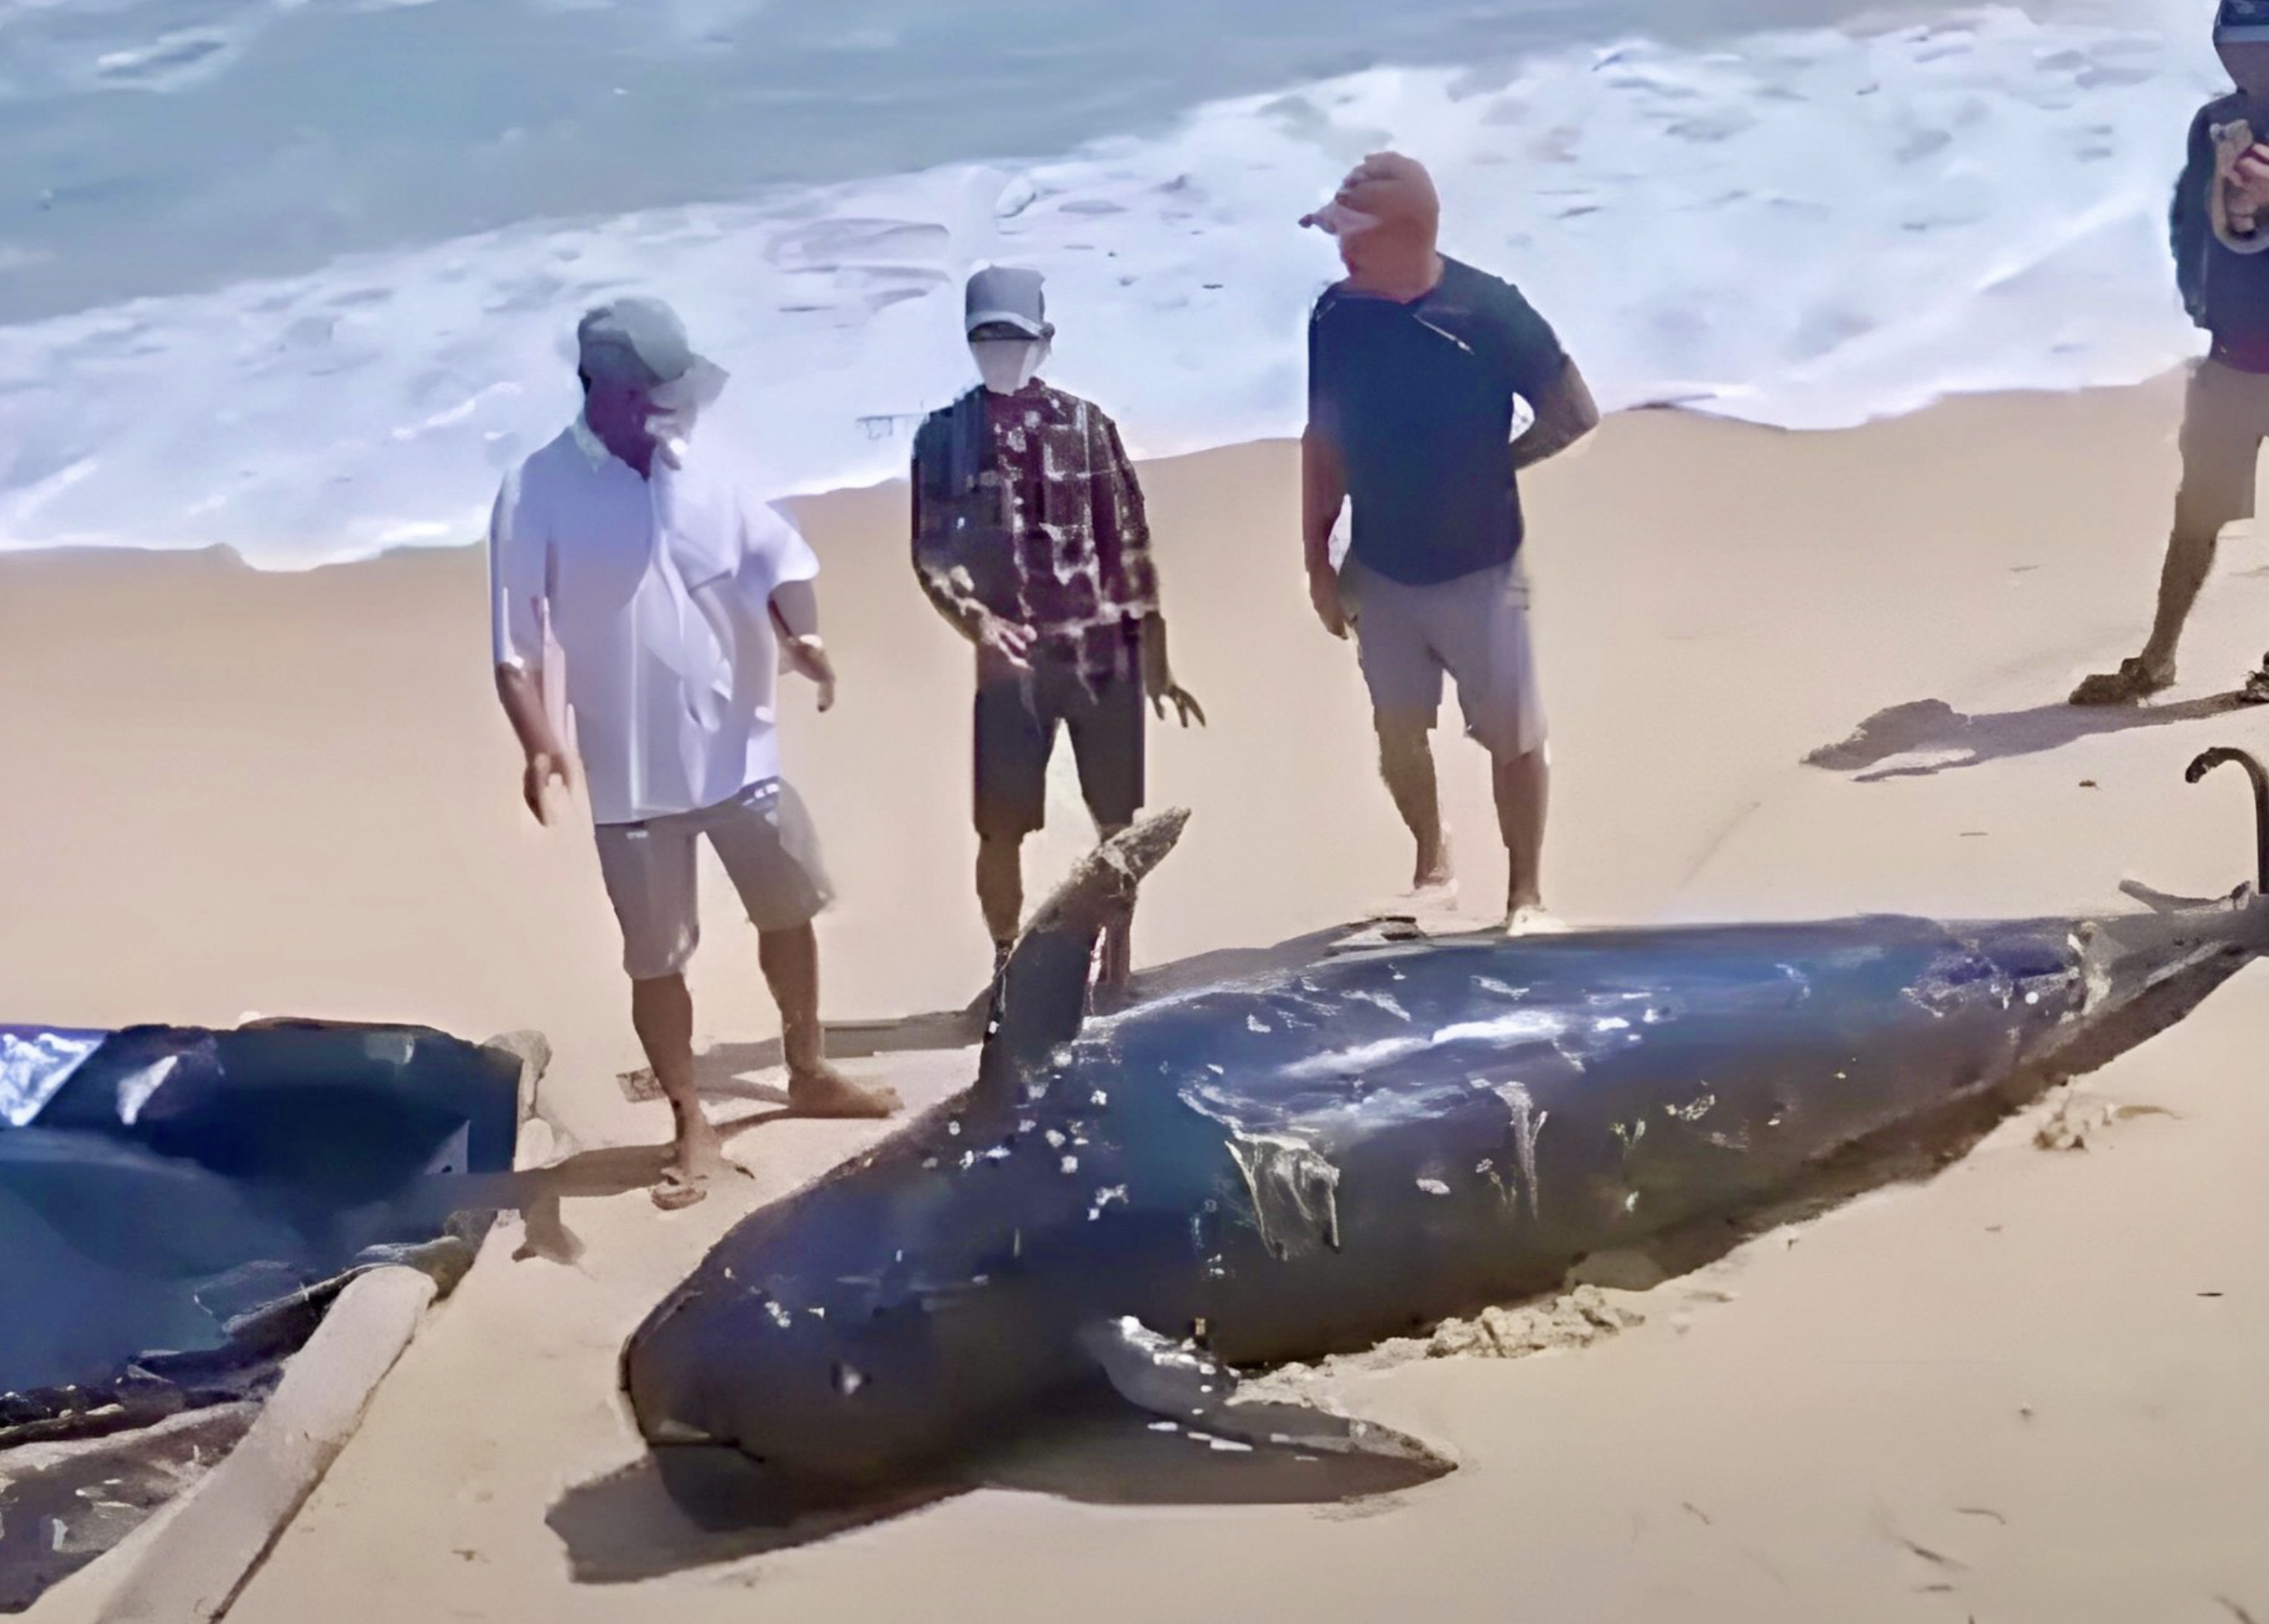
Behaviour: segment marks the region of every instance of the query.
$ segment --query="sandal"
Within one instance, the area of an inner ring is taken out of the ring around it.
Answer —
[[[2171,669],[2155,669],[2146,665],[2139,656],[2124,659],[2116,673],[2091,675],[2081,681],[2070,696],[2069,703],[2075,705],[2115,705],[2136,703],[2171,687],[2174,678]]]
[[[698,1179],[689,1176],[681,1170],[673,1168],[666,1170],[650,1191],[650,1198],[656,1207],[668,1213],[682,1210],[702,1201],[708,1194],[706,1179]]]

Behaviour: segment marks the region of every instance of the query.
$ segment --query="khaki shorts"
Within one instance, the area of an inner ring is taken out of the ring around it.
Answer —
[[[699,941],[696,845],[705,835],[716,853],[754,925],[761,932],[790,929],[810,922],[832,898],[813,823],[800,798],[783,779],[766,779],[713,807],[630,823],[598,825],[596,834],[602,878],[625,938],[625,969],[632,979],[656,979],[681,973]]]
[[[2226,525],[2255,517],[2257,467],[2263,439],[2269,437],[2269,374],[2245,372],[2209,358],[2196,364],[2189,380],[2180,440],[2182,477],[2174,528],[2177,537],[2213,540]]]
[[[1341,596],[1357,641],[1362,668],[1375,711],[1386,717],[1422,719],[1430,728],[1438,712],[1445,674],[1455,680],[1467,732],[1497,757],[1510,759],[1541,748],[1546,734],[1528,625],[1529,587],[1519,559],[1440,583],[1413,587],[1385,577],[1349,558],[1341,574]]]

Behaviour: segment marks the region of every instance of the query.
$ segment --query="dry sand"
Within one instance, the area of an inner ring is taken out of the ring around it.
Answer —
[[[2249,969],[2186,1023],[2086,1082],[2081,1150],[2039,1148],[2051,1101],[1940,1178],[1767,1236],[1701,1273],[1606,1300],[1640,1322],[1575,1352],[1388,1361],[1317,1378],[1327,1395],[1455,1453],[1460,1471],[1407,1495],[1345,1504],[1239,1505],[1235,1468],[1202,1461],[1118,1506],[1108,1472],[1040,1473],[813,1546],[740,1560],[690,1540],[641,1485],[557,1502],[641,1454],[613,1388],[620,1339],[741,1211],[807,1180],[881,1129],[786,1122],[734,1138],[752,1177],[688,1214],[659,1216],[636,1189],[659,1160],[661,1108],[626,1104],[613,1074],[635,1059],[588,838],[529,825],[486,674],[481,559],[472,551],[405,556],[298,577],[260,576],[212,557],[0,559],[0,978],[11,1016],[62,1022],[232,1021],[248,1011],[426,1021],[470,1035],[536,1025],[557,1048],[546,1104],[588,1145],[566,1220],[589,1246],[579,1266],[514,1261],[505,1233],[381,1390],[368,1421],[232,1616],[245,1622],[709,1619],[1249,1617],[1741,1620],[2269,1621],[2269,1203],[2259,1177],[2269,973]],[[2147,712],[2086,718],[2056,705],[2077,673],[2128,651],[2147,612],[2173,477],[2174,381],[2130,392],[1962,402],[1850,434],[1801,438],[1661,414],[1626,417],[1533,480],[1533,566],[1556,770],[1548,884],[1564,912],[1599,920],[1914,909],[1980,914],[2107,904],[2125,875],[2191,896],[2224,891],[2251,870],[2245,797],[2231,779],[2186,788],[2180,769],[2206,743],[2269,744],[2269,714],[2200,715],[2269,645],[2269,572],[2250,540],[2232,540],[2189,640],[2184,688]],[[1352,654],[1312,627],[1296,566],[1294,452],[1263,444],[1148,469],[1178,663],[1214,726],[1155,734],[1154,799],[1197,809],[1137,923],[1142,961],[1272,940],[1357,915],[1406,880],[1407,850],[1371,770]],[[824,830],[845,901],[822,926],[831,1018],[957,1006],[974,991],[985,950],[967,877],[965,657],[920,600],[905,565],[901,489],[804,503],[844,691],[826,718],[792,694],[787,756]],[[695,989],[716,1075],[745,1069],[772,1028],[748,937],[713,882]],[[1461,743],[1442,757],[1471,904],[1500,889],[1480,759]],[[923,1104],[967,1080],[970,1055],[856,1060]],[[1082,843],[1066,816],[1032,853],[1035,891]],[[1872,746],[1802,761],[1885,711]],[[92,1583],[52,1596],[35,1619],[82,1616]]]

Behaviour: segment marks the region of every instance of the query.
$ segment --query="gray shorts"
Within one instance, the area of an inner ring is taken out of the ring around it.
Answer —
[[[759,932],[794,928],[811,921],[832,898],[815,828],[801,799],[784,780],[769,779],[709,808],[628,823],[598,825],[596,834],[602,875],[625,937],[625,969],[633,979],[654,979],[682,972],[699,941],[697,875],[697,840],[706,836]]]
[[[1529,586],[1519,559],[1433,585],[1415,587],[1386,579],[1349,557],[1341,573],[1341,595],[1357,641],[1362,668],[1375,711],[1386,717],[1420,719],[1430,727],[1438,712],[1445,673],[1455,681],[1467,733],[1501,759],[1525,755],[1543,746],[1546,730],[1529,633]]]

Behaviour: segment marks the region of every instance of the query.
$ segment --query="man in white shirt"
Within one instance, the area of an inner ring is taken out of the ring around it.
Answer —
[[[491,547],[493,649],[499,697],[526,755],[523,796],[538,822],[549,822],[545,793],[572,773],[551,695],[564,693],[593,816],[604,882],[624,934],[635,1030],[676,1118],[676,1151],[654,1199],[667,1208],[691,1204],[725,1160],[695,1094],[691,1000],[682,972],[698,941],[695,862],[699,837],[714,847],[758,930],[759,963],[780,1012],[791,1110],[804,1115],[880,1117],[897,1108],[896,1095],[853,1085],[823,1059],[814,919],[832,896],[809,816],[779,770],[775,682],[783,662],[818,684],[821,710],[831,705],[834,676],[817,631],[817,559],[796,531],[713,458],[693,454],[687,442],[696,417],[723,387],[724,373],[692,351],[676,315],[659,301],[625,298],[588,313],[577,330],[585,408],[577,422],[506,476],[494,508]]]

